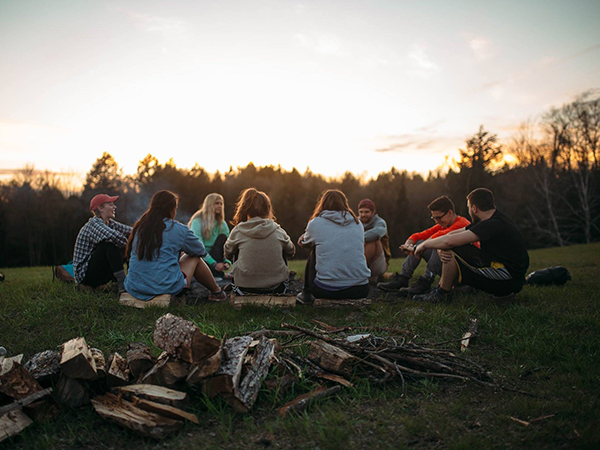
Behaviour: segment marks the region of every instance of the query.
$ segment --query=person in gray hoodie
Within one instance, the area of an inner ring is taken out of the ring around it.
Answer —
[[[295,246],[286,232],[275,222],[271,202],[268,195],[251,187],[241,193],[237,203],[233,222],[235,226],[224,245],[225,256],[233,261],[233,282],[236,288],[242,292],[265,293],[279,293],[284,292],[289,278],[289,270],[287,266],[287,258],[293,256],[295,252]]]
[[[371,272],[367,266],[364,250],[364,227],[356,215],[349,206],[345,194],[341,191],[334,189],[324,192],[319,199],[305,232],[298,240],[298,245],[307,248],[311,248],[311,253],[306,265],[304,290],[296,296],[299,303],[312,304],[314,298],[345,299],[355,299],[364,298],[368,295],[369,289],[368,282]]]

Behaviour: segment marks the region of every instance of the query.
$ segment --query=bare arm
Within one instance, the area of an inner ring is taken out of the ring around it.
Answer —
[[[463,245],[465,245],[479,240],[479,238],[476,234],[469,230],[460,229],[455,231],[434,239],[429,239],[419,244],[415,251],[415,256],[419,257],[425,249],[437,249],[446,250]]]

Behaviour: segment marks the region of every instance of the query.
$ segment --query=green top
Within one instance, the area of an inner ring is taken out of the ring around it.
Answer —
[[[216,239],[220,234],[224,234],[229,238],[230,231],[225,221],[218,223],[214,226],[208,239],[203,237],[202,232],[202,219],[198,217],[192,221],[190,228],[195,235],[201,240],[208,254],[202,259],[210,266],[218,262],[209,254],[214,244]],[[231,265],[231,261],[226,259],[222,262],[226,262]]]

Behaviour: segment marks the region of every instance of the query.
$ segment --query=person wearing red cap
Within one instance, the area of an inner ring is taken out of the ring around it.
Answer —
[[[389,246],[389,239],[386,221],[376,214],[376,208],[374,202],[367,198],[360,201],[358,207],[358,214],[364,228],[364,249],[368,267],[371,271],[371,276],[370,280],[377,281],[387,270],[391,254]]]
[[[125,279],[123,264],[124,250],[126,246],[128,237],[132,230],[130,226],[114,221],[116,209],[115,203],[119,197],[105,194],[97,194],[90,202],[90,209],[94,215],[81,229],[76,240],[73,259],[74,276],[76,284],[94,288],[115,280],[119,283],[119,289],[123,291],[123,283]]]

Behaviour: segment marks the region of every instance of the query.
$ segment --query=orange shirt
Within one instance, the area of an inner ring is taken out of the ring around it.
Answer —
[[[442,228],[438,223],[432,227],[421,232],[415,233],[410,236],[409,239],[415,242],[432,238],[436,238],[444,235],[452,231],[460,229],[465,227],[470,224],[469,220],[461,216],[457,215],[455,221],[451,226],[447,228]]]

